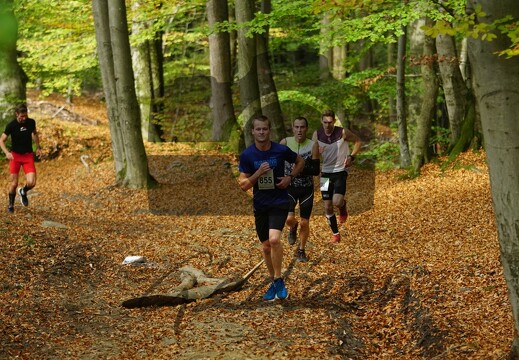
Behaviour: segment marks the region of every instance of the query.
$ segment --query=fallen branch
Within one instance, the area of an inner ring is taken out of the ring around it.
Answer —
[[[241,278],[234,280],[215,278],[210,278],[200,270],[190,267],[183,267],[181,270],[181,284],[173,290],[171,294],[167,295],[151,295],[130,299],[123,302],[122,306],[126,308],[137,308],[153,306],[175,306],[191,302],[196,300],[210,297],[217,294],[236,291],[240,290],[257,269],[265,262],[262,260],[257,264],[247,273]],[[209,284],[207,285],[195,286],[199,284]]]

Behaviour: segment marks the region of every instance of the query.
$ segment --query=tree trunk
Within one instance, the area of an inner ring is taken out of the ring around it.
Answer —
[[[501,252],[501,260],[512,306],[515,329],[510,358],[518,358],[519,354],[519,197],[519,122],[516,117],[519,112],[519,93],[516,88],[519,81],[519,57],[506,58],[497,54],[511,46],[507,37],[496,33],[497,38],[492,41],[477,39],[469,39],[469,57],[474,79],[476,97],[480,112],[489,171],[495,218]],[[513,16],[514,21],[519,20],[519,8],[515,0],[468,0],[468,6],[480,5],[486,17],[476,19],[478,23],[488,23],[509,15]]]
[[[140,110],[141,124],[141,130],[143,139],[150,142],[157,142],[161,141],[160,133],[161,135],[160,127],[153,122],[154,114],[156,110],[154,105],[161,100],[162,94],[156,92],[164,87],[156,83],[161,77],[154,76],[154,69],[162,68],[153,63],[161,60],[157,53],[155,43],[160,34],[153,39],[146,39],[140,42],[131,48],[133,69],[135,76],[135,88]],[[132,22],[132,35],[136,36],[150,27],[150,23],[135,18]],[[140,1],[135,1],[132,5],[133,9],[137,12],[141,5]]]
[[[252,120],[261,114],[261,108],[260,95],[258,83],[256,47],[256,35],[247,38],[248,27],[242,26],[238,30],[238,71],[239,79],[240,99],[242,110],[241,114],[243,127],[244,146],[250,145],[253,141],[251,130],[251,126]],[[251,0],[236,0],[235,4],[236,10],[236,19],[238,26],[252,20],[254,12],[254,2]]]
[[[423,95],[421,109],[417,122],[413,160],[414,169],[417,173],[423,164],[429,161],[429,144],[431,129],[431,125],[436,113],[436,100],[438,93],[438,79],[436,75],[434,54],[436,53],[434,38],[427,36],[424,39],[422,61],[421,67],[423,83]],[[426,18],[425,26],[433,26],[432,20]]]
[[[439,68],[442,80],[449,121],[449,126],[451,133],[450,144],[454,145],[460,137],[462,124],[466,111],[466,102],[468,90],[463,78],[460,68],[454,38],[449,35],[445,35],[439,34],[436,39],[436,44],[438,55]]]
[[[261,100],[262,113],[269,118],[271,125],[271,140],[278,141],[286,137],[286,130],[275,84],[272,74],[268,49],[268,43],[269,31],[268,26],[264,26],[264,33],[256,35],[257,43],[257,54],[258,78]],[[262,12],[268,15],[271,11],[271,0],[262,0]]]
[[[237,125],[232,98],[232,89],[231,91],[232,80],[230,50],[230,37],[228,32],[216,30],[214,27],[218,24],[228,20],[228,9],[227,0],[207,0],[207,12],[208,24],[212,31],[209,37],[209,54],[211,81],[211,89],[212,129],[212,141],[227,141],[231,134],[232,128]]]
[[[397,44],[393,43],[387,44],[387,56],[388,68],[392,68],[396,66]],[[396,120],[396,98],[390,94],[388,98],[388,125],[394,123]]]
[[[26,101],[26,77],[17,60],[17,50],[16,45],[18,37],[18,25],[12,8],[13,0],[2,0],[0,3],[0,131],[3,131],[7,122],[13,119],[14,113],[11,109],[18,103]]]
[[[332,54],[331,61],[332,67],[331,72],[333,79],[341,81],[345,78],[346,74],[344,63],[347,55],[346,46],[335,46],[330,49]],[[349,119],[346,118],[346,111],[343,102],[344,98],[340,97],[335,105],[334,111],[342,126],[346,128],[350,127]]]
[[[93,0],[92,4],[96,35],[97,48],[104,91],[106,100],[110,131],[116,178],[116,183],[122,183],[125,175],[125,150],[123,143],[121,128],[121,124],[117,107],[116,88],[115,81],[113,51],[112,51],[107,0]]]
[[[333,49],[328,46],[324,41],[321,41],[320,48],[319,66],[320,74],[320,81],[328,81],[331,77],[331,72],[333,60]],[[329,32],[328,26],[330,22],[330,17],[328,14],[324,14],[321,23],[321,37],[325,37],[328,30]]]
[[[396,112],[398,128],[400,153],[400,165],[405,168],[411,165],[411,159],[409,149],[407,130],[406,98],[405,91],[405,64],[407,35],[407,28],[402,26],[403,34],[398,39],[396,81]]]
[[[127,24],[126,11],[124,0],[93,0],[93,9],[96,31],[96,35],[104,88],[108,103],[108,111],[114,156],[116,160],[116,182],[120,185],[132,188],[144,188],[148,186],[149,178],[147,160],[140,128],[140,114],[136,97]]]

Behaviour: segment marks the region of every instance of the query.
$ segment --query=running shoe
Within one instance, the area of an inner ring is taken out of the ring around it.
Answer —
[[[271,301],[276,299],[276,289],[275,282],[272,282],[268,289],[266,293],[264,294],[263,299],[267,301]]]
[[[305,250],[303,249],[298,249],[297,253],[297,257],[298,261],[303,262],[307,262],[308,260],[307,255],[306,257]]]
[[[345,204],[340,208],[339,209],[339,213],[340,211],[339,218],[339,224],[341,225],[345,223],[347,219],[348,215],[346,207],[346,204]]]
[[[294,226],[289,229],[288,239],[288,243],[291,245],[295,244],[295,243],[297,239],[297,232],[298,222],[296,222]]]
[[[14,213],[14,206],[10,205],[9,205],[7,209],[8,212],[10,213]]]
[[[276,290],[276,298],[279,299],[284,299],[288,298],[288,291],[285,286],[284,282],[282,278],[279,278],[274,281],[274,285]]]
[[[18,192],[20,196],[20,200],[23,206],[28,206],[29,204],[28,200],[27,195],[23,189],[23,188],[20,187],[18,190]]]
[[[340,233],[336,234],[333,234],[332,237],[333,238],[329,241],[332,243],[339,243],[341,239]]]

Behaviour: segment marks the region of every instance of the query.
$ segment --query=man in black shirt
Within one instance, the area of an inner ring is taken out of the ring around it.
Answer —
[[[26,104],[19,104],[15,109],[16,118],[7,124],[4,132],[0,137],[0,147],[9,161],[10,171],[9,198],[8,212],[14,213],[14,202],[18,185],[18,180],[20,168],[23,168],[25,174],[26,180],[25,186],[18,189],[21,202],[24,206],[28,206],[27,192],[36,185],[36,171],[34,161],[32,144],[34,140],[36,147],[36,152],[37,156],[41,156],[41,152],[38,134],[36,128],[36,121],[28,117],[27,108]],[[7,147],[5,142],[11,135],[11,152]]]

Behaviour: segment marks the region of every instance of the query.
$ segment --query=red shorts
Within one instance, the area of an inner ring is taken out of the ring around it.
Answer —
[[[36,171],[34,160],[34,156],[32,152],[30,153],[21,154],[13,152],[11,152],[14,158],[13,160],[10,160],[10,174],[18,174],[21,167],[23,168],[25,174],[31,173],[35,173]]]

